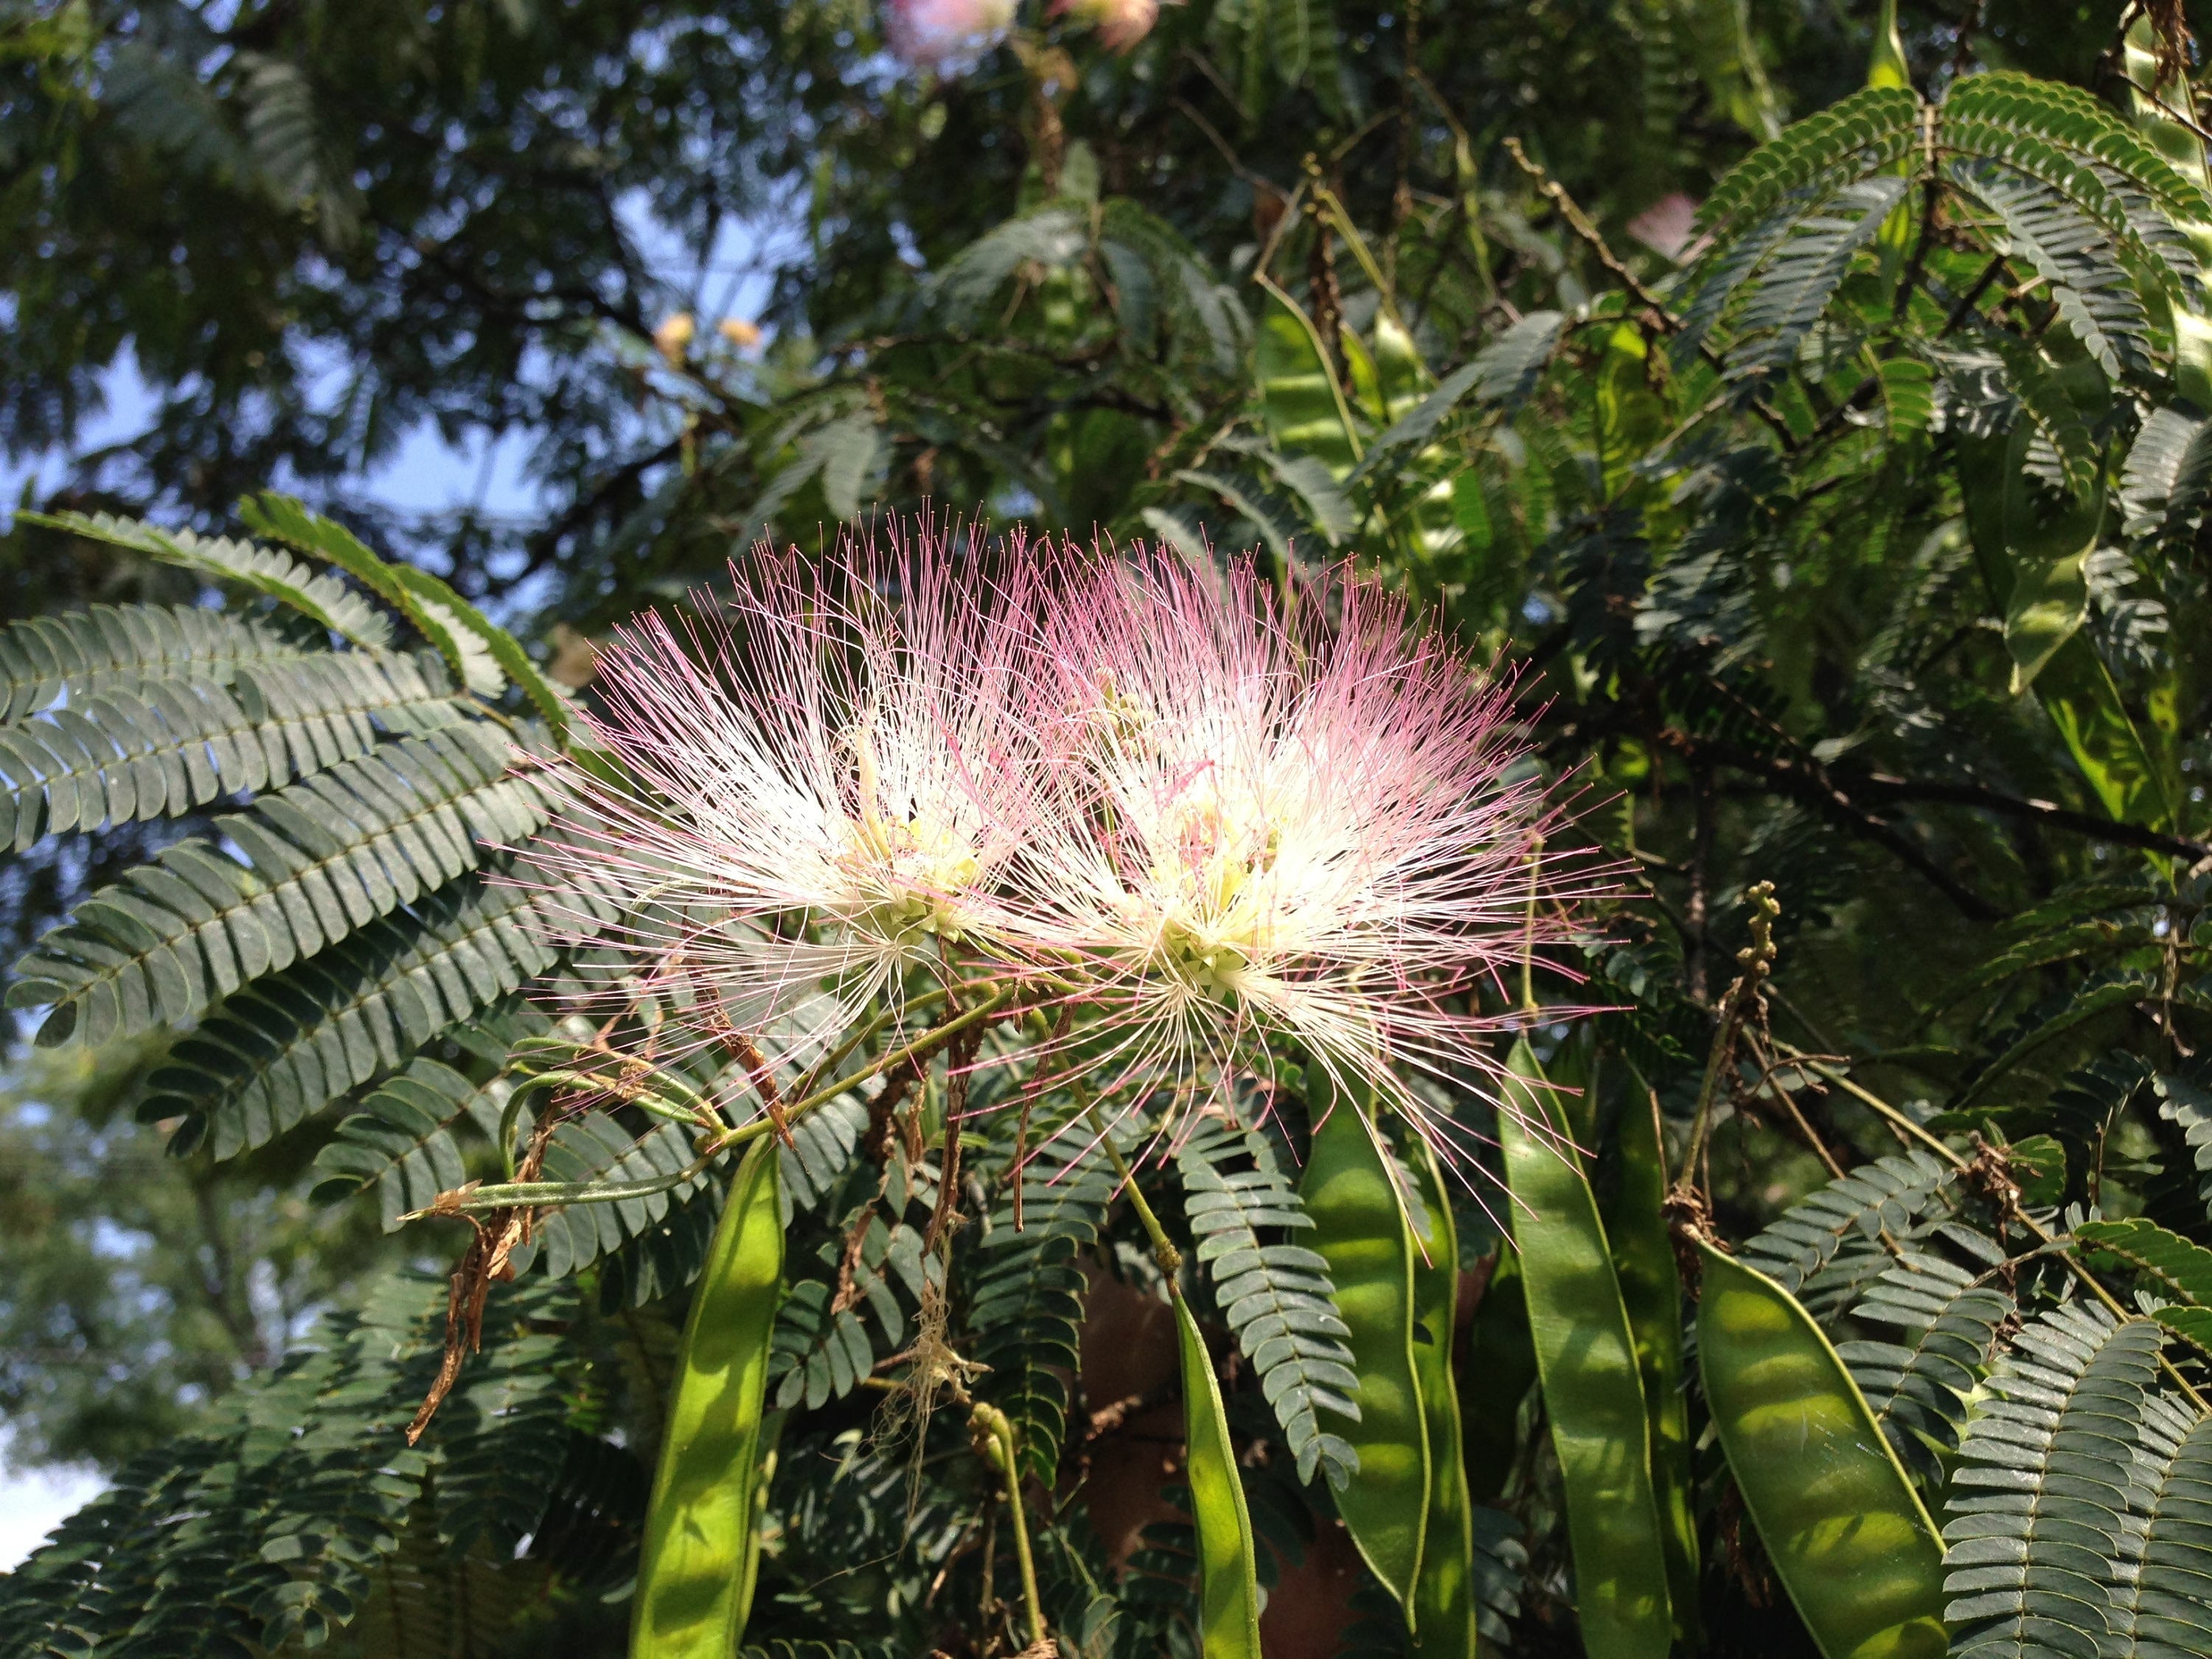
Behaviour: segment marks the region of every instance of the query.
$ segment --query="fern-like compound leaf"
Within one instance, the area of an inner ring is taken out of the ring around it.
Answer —
[[[1955,1450],[1967,1403],[1990,1362],[1999,1328],[2014,1314],[2014,1299],[2007,1291],[1927,1251],[1913,1250],[1881,1274],[1852,1312],[1857,1319],[1898,1328],[1895,1341],[1842,1341],[1836,1347],[1869,1402],[1886,1437],[1908,1467],[1930,1487],[1940,1487],[1943,1470],[1937,1453]]]
[[[2104,1611],[2108,1635],[2100,1651],[2138,1659],[2190,1659],[2212,1650],[2212,1416],[2195,1413],[2164,1395],[2147,1397],[2130,1472],[2130,1503],[2106,1588],[2111,1605]]]
[[[1855,255],[1869,245],[1906,190],[1905,179],[1884,176],[1856,181],[1840,189],[1820,210],[1796,219],[1787,237],[1780,240],[1738,318],[1736,339],[1727,356],[1730,373],[1742,377],[1788,367],[1848,273]]]
[[[305,553],[334,563],[396,610],[443,656],[460,681],[478,696],[495,698],[506,687],[506,674],[493,635],[511,646],[511,638],[495,628],[435,578],[383,560],[343,525],[313,513],[295,498],[266,492],[244,503],[241,512],[249,527]],[[550,719],[565,725],[565,711],[556,701]]]
[[[2124,1220],[2087,1222],[2075,1229],[2075,1237],[2096,1257],[2116,1258],[2136,1271],[2145,1289],[2171,1304],[2157,1309],[2155,1317],[2168,1329],[2212,1358],[2212,1252],[2147,1218],[2136,1216]]]
[[[817,1208],[851,1164],[867,1120],[866,1103],[848,1094],[830,1102],[793,1125],[791,1141],[779,1151],[785,1224],[788,1225],[793,1216]]]
[[[2212,201],[2130,125],[2083,90],[2014,72],[1964,77],[1947,94],[1941,113],[1939,143],[1954,155],[1995,161],[2060,190],[2141,259],[2151,275],[2176,296],[2187,293],[2200,282],[2195,254],[2178,226],[2212,218]]]
[[[438,1365],[447,1288],[444,1279],[403,1273],[373,1285],[360,1315],[329,1320],[315,1348],[295,1355],[213,1426],[183,1436],[122,1470],[107,1492],[64,1524],[53,1541],[0,1581],[0,1650],[13,1654],[150,1651],[259,1652],[321,1645],[373,1598],[376,1567],[428,1508],[428,1524],[453,1545],[512,1545],[532,1527],[569,1435],[556,1339],[544,1329],[573,1313],[574,1295],[544,1286],[495,1289],[483,1323],[483,1346],[419,1447],[409,1447],[402,1433]],[[147,1632],[175,1632],[182,1644],[145,1644]]]
[[[1955,168],[1953,176],[1997,216],[2008,249],[2045,279],[2066,326],[2114,380],[2127,373],[2145,373],[2149,366],[2150,319],[2130,273],[2101,227],[2058,189],[2002,167]]]
[[[66,696],[73,703],[119,691],[142,696],[149,681],[182,680],[229,685],[244,666],[289,665],[330,654],[325,641],[307,640],[303,629],[279,620],[197,606],[102,604],[78,611],[27,618],[0,628],[0,725],[22,720]]]
[[[336,577],[313,571],[286,553],[245,541],[200,537],[189,531],[173,531],[111,514],[66,512],[50,514],[18,514],[18,517],[113,544],[265,594],[358,646],[381,650],[392,645],[390,620]]]
[[[424,897],[410,911],[376,921],[314,957],[254,981],[216,1006],[149,1079],[149,1096],[139,1110],[147,1120],[183,1119],[171,1146],[181,1154],[207,1139],[219,1159],[261,1146],[366,1083],[397,1069],[445,1029],[477,1013],[550,968],[556,956],[536,924],[532,896],[517,886],[458,883]]]
[[[641,1135],[604,1112],[594,1111],[562,1125],[554,1133],[544,1160],[544,1179],[550,1182],[626,1184],[678,1176],[697,1160],[692,1138],[678,1124],[659,1120]],[[565,1277],[589,1266],[662,1222],[673,1206],[685,1203],[712,1182],[712,1174],[703,1170],[659,1191],[612,1201],[575,1202],[537,1212],[534,1241],[538,1265],[553,1278]]]
[[[1358,1467],[1357,1454],[1346,1440],[1323,1429],[1318,1414],[1324,1410],[1356,1421],[1358,1380],[1326,1261],[1318,1253],[1276,1238],[1314,1225],[1268,1141],[1261,1133],[1209,1125],[1193,1133],[1176,1158],[1185,1194],[1185,1212],[1200,1261],[1209,1271],[1217,1304],[1260,1379],[1304,1481],[1321,1470],[1340,1487]]]
[[[2104,1650],[2131,1510],[2133,1464],[2145,1408],[2155,1382],[2162,1331],[2148,1320],[2118,1321],[2092,1305],[2063,1306],[2041,1315],[2021,1332],[1988,1378],[1988,1398],[1967,1425],[1944,1525],[1948,1622],[1957,1627],[1952,1652],[1998,1659]]]
[[[2154,537],[2168,550],[2179,550],[2193,538],[2212,497],[2212,420],[2202,419],[2183,409],[2170,405],[2153,410],[2145,419],[2127,458],[2119,494],[2124,514],[2124,529],[2130,538]]]
[[[175,845],[88,899],[17,964],[11,1006],[53,1006],[38,1035],[42,1045],[76,1040],[94,1045],[192,1018],[246,982],[308,957],[477,867],[486,847],[521,842],[544,824],[551,802],[531,779],[505,775],[508,745],[487,726],[460,726],[423,739],[404,739],[260,799],[244,812],[216,821],[216,835],[240,849],[244,862],[223,855],[216,842],[198,838]]]
[[[1921,104],[1915,94],[1901,88],[1869,88],[1786,129],[1777,139],[1755,149],[1721,179],[1699,211],[1698,225],[1722,245],[1732,239],[1731,228],[1765,216],[1790,198],[1818,198],[1843,184],[1868,177],[1908,155],[1918,133]]]
[[[781,1410],[803,1404],[810,1410],[848,1394],[872,1372],[877,1361],[898,1351],[906,1339],[908,1303],[919,1304],[927,1280],[941,1279],[941,1265],[934,1259],[924,1261],[921,1233],[905,1224],[888,1227],[879,1213],[867,1215],[850,1279],[849,1296],[843,1291],[842,1248],[834,1239],[822,1245],[817,1259],[830,1275],[799,1278],[777,1313],[769,1370],[772,1405]]]
[[[2212,1252],[2140,1217],[2124,1220],[2086,1222],[2075,1230],[2075,1238],[2094,1251],[2118,1258],[2156,1285],[2162,1293],[2203,1306],[2212,1307]]]
[[[1252,325],[1232,286],[1223,283],[1168,222],[1127,198],[1114,198],[1103,204],[1098,217],[1097,252],[1114,278],[1118,313],[1125,337],[1137,349],[1150,352],[1162,347],[1200,373],[1233,377],[1241,372],[1251,340]]]
[[[975,1359],[992,1367],[979,1387],[982,1396],[1008,1413],[1025,1467],[1048,1486],[1054,1480],[1066,1429],[1068,1389],[1065,1377],[1079,1370],[1079,1336],[1088,1287],[1081,1261],[1097,1242],[1114,1183],[1103,1154],[1090,1151],[1092,1136],[1079,1118],[1032,1148],[1023,1171],[1023,1225],[1017,1231],[1011,1195],[994,1211],[979,1252],[967,1318]]]
[[[389,654],[322,653],[289,662],[266,662],[240,667],[230,682],[153,678],[76,701],[0,728],[0,839],[24,850],[44,835],[180,814],[231,793],[261,791],[366,754],[377,743],[379,729],[417,732],[435,730],[463,718],[444,684],[426,676],[417,659]]]
[[[1956,1180],[1952,1170],[1927,1153],[1914,1149],[1857,1168],[1798,1203],[1744,1245],[1742,1260],[1793,1292],[1817,1311],[1848,1297],[1889,1260],[1878,1243],[1883,1229],[1899,1235],[1950,1196]]]
[[[330,1141],[316,1153],[311,1200],[321,1204],[340,1203],[367,1189],[375,1193],[383,1231],[397,1231],[404,1215],[428,1206],[440,1193],[459,1186],[467,1176],[456,1133],[464,1120],[473,1125],[486,1142],[496,1145],[502,1108],[512,1089],[512,1079],[496,1073],[479,1085],[440,1060],[420,1055],[362,1099],[356,1112],[340,1121]],[[473,1023],[476,1029],[501,1057],[514,1039],[544,1030],[544,1016],[516,1004]]]
[[[2212,1217],[2212,1093],[2201,1073],[2162,1076],[2158,1079],[2160,1117],[2175,1124],[2182,1134],[2189,1162],[2198,1178],[2196,1194],[2208,1217]]]
[[[1518,319],[1477,353],[1467,368],[1474,372],[1472,393],[1482,404],[1499,408],[1510,416],[1533,393],[1559,343],[1565,320],[1560,313],[1547,310],[1532,312]],[[1419,425],[1431,403],[1444,398],[1461,377],[1456,374],[1447,380],[1423,406],[1399,423]],[[1394,433],[1385,433],[1382,442],[1390,439]]]

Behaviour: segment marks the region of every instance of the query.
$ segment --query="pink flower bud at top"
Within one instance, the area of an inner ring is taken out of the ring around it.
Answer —
[[[1160,0],[1054,0],[1050,10],[1053,15],[1068,17],[1095,28],[1103,45],[1116,52],[1127,52],[1145,38],[1157,22]]]
[[[1012,24],[1016,9],[1013,0],[888,0],[888,35],[893,52],[908,64],[940,68],[952,60],[977,53],[992,45]]]

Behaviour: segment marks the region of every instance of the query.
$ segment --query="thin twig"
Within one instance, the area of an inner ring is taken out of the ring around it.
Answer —
[[[1775,953],[1771,929],[1779,910],[1771,882],[1757,883],[1747,891],[1753,907],[1750,922],[1753,942],[1738,952],[1739,973],[1722,1000],[1696,1105],[1691,1139],[1674,1196],[1684,1200],[1698,1199],[1710,1185],[1706,1168],[1712,1117],[1723,1080],[1733,1068],[1735,1048],[1748,1020],[1764,1018],[1764,986],[1771,971]]]
[[[1974,1164],[1901,1111],[1838,1071],[1777,1039],[1775,1047],[1823,1079],[1841,1087],[1901,1131],[1933,1150],[1960,1173],[1971,1170]],[[2080,1282],[2122,1322],[2137,1318],[2069,1250],[2057,1257]],[[2212,1412],[2212,1405],[2161,1352],[2160,1366],[2201,1413]],[[2015,1204],[2010,1207],[2008,1218],[2016,1221],[2045,1246],[2057,1245],[2059,1237]]]
[[[1680,332],[1685,325],[1668,310],[1663,301],[1617,258],[1598,229],[1565,190],[1524,152],[1516,137],[1508,136],[1502,143],[1516,162],[1536,184],[1540,193],[1551,201],[1575,235],[1587,245],[1601,264],[1646,309],[1649,325],[1668,335]],[[1749,406],[1768,425],[1785,453],[1796,453],[1801,444],[1782,415],[1763,398],[1753,398]],[[1698,354],[1710,366],[1726,375],[1725,361],[1709,344],[1699,342]]]

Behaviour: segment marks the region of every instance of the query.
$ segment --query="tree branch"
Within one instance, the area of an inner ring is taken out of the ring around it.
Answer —
[[[1852,779],[1853,788],[1869,798],[1889,801],[1957,805],[2049,825],[2092,840],[2151,851],[2193,860],[2212,855],[2212,844],[2188,840],[2135,824],[2103,818],[2037,799],[2012,797],[1981,786],[1908,779],[1875,773]]]
[[[1759,754],[1668,726],[1657,732],[1657,740],[1693,763],[1700,760],[1765,778],[1771,788],[1810,805],[1838,824],[1882,847],[1943,894],[1962,913],[1978,922],[1999,920],[2003,913],[1952,877],[1899,829],[1857,801],[1814,763]]]

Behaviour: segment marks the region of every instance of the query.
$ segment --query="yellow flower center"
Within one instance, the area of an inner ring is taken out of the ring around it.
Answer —
[[[1274,868],[1280,834],[1273,826],[1238,829],[1225,823],[1216,807],[1187,809],[1175,826],[1175,858],[1151,871],[1152,889],[1163,909],[1152,951],[1154,967],[1206,995],[1227,1001],[1237,995],[1251,967],[1272,951],[1276,892],[1265,877]]]
[[[895,944],[915,944],[932,937],[957,942],[965,928],[959,901],[981,876],[982,860],[970,837],[961,830],[926,814],[889,817],[881,811],[878,777],[869,735],[863,731],[850,738],[856,759],[859,817],[848,822],[841,863],[860,891],[848,919],[854,927]]]

